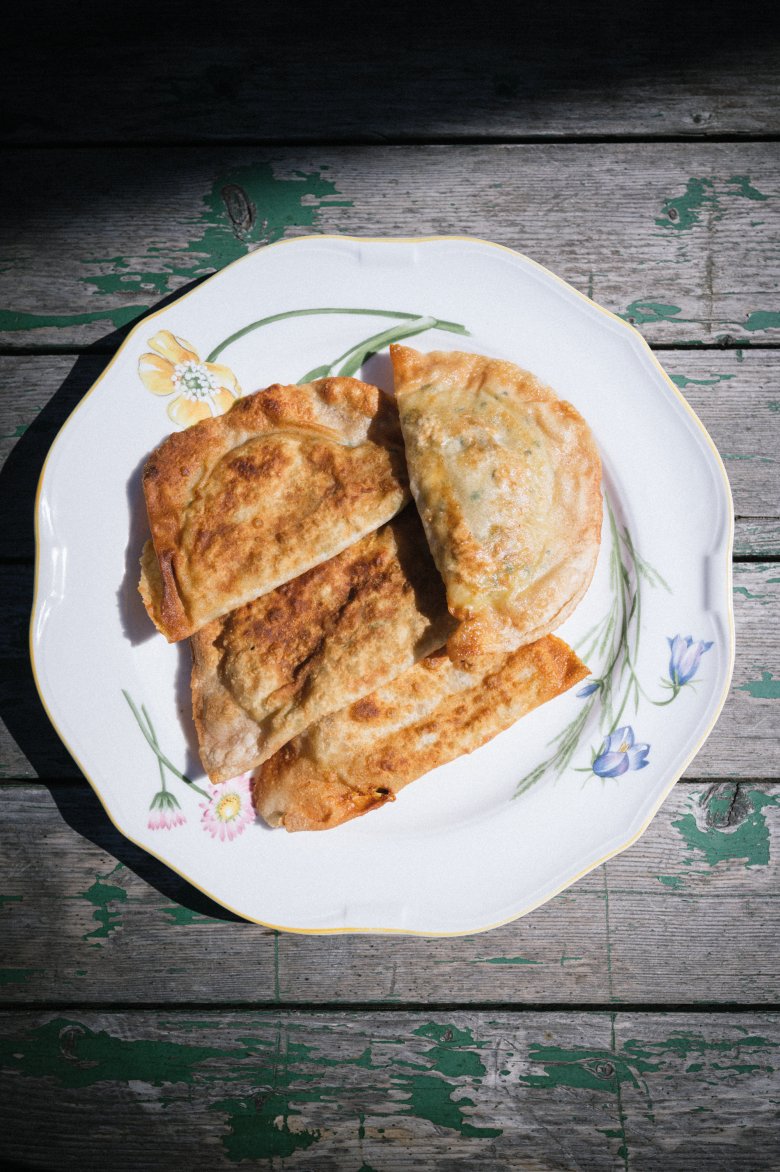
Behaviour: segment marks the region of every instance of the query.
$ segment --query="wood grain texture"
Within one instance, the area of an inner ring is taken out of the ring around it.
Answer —
[[[737,519],[735,523],[734,544],[734,557],[758,559],[765,557],[779,558],[780,554],[780,522],[775,519]]]
[[[778,691],[780,676],[780,624],[777,619],[780,596],[780,570],[776,562],[743,562],[735,565],[734,592],[736,635],[736,663],[729,696],[716,725],[687,772],[688,778],[771,778],[780,773],[780,707]],[[80,776],[47,721],[36,694],[27,657],[27,633],[32,585],[32,570],[29,565],[0,565],[0,597],[6,602],[0,645],[0,694],[4,698],[3,714],[5,729],[0,726],[0,779],[40,777],[53,779]]]
[[[50,777],[52,785],[5,784],[0,840],[0,997],[1,1162],[20,1167],[135,1170],[242,1166],[370,1172],[485,1169],[762,1172],[780,1167],[777,1121],[780,1015],[755,1008],[776,1004],[780,956],[777,887],[780,792],[763,779],[778,768],[778,597],[780,538],[778,353],[747,348],[780,344],[777,143],[702,139],[778,135],[780,116],[776,4],[702,8],[667,0],[648,5],[515,6],[492,0],[461,15],[452,5],[420,8],[294,5],[225,6],[209,22],[138,0],[108,44],[107,12],[93,0],[67,7],[44,0],[4,21],[0,140],[26,147],[6,153],[1,201],[0,345],[25,357],[0,358],[0,475],[6,503],[0,549],[0,707],[11,732],[0,732],[0,773],[9,778]],[[268,240],[322,231],[367,234],[467,232],[519,248],[637,325],[651,342],[689,348],[660,356],[722,450],[734,491],[736,576],[738,667],[722,721],[641,841],[525,919],[485,935],[450,940],[290,936],[237,921],[117,834],[62,747],[37,700],[26,657],[26,615],[32,591],[32,502],[40,466],[55,432],[139,315]],[[701,342],[743,346],[743,351],[696,351]],[[374,143],[362,150],[312,143]]]
[[[169,5],[167,25],[176,35],[161,35],[157,6],[142,0],[108,48],[99,5],[86,1],[64,20],[61,7],[42,17],[40,3],[29,17],[16,13],[22,50],[6,56],[3,100],[6,141],[140,142],[244,139],[311,140],[336,137],[357,139],[527,136],[767,134],[778,130],[778,47],[771,34],[772,10],[767,0],[754,0],[748,15],[730,6],[711,6],[706,14],[663,0],[648,8],[606,0],[597,5],[570,5],[564,14],[546,5],[509,6],[489,0],[478,9],[436,2],[425,6],[396,3],[377,19],[354,1],[331,6],[324,20],[320,6],[299,2],[293,7],[271,0],[258,7],[224,8],[216,21],[194,21],[187,7]]]
[[[138,319],[148,308],[175,291],[263,243],[314,231],[362,235],[469,234],[512,246],[545,265],[603,305],[635,322],[650,341],[688,345],[730,339],[753,343],[780,339],[777,273],[780,248],[780,166],[774,144],[579,144],[562,145],[264,149],[244,148],[94,151],[26,150],[7,153],[0,238],[4,263],[0,279],[0,342],[6,346],[87,345]]]
[[[679,1004],[694,997],[701,1002],[773,1002],[780,973],[780,788],[775,784],[678,785],[643,837],[633,846],[524,919],[483,934],[457,938],[291,935],[240,922],[118,835],[86,787],[15,786],[4,790],[4,818],[0,828],[0,918],[4,943],[0,982],[0,998],[6,1003],[210,1003],[354,1003]]]
[[[493,1013],[446,1011],[381,1014],[222,1013],[23,1013],[0,1019],[5,1116],[0,1152],[37,1167],[139,1169],[225,1169],[245,1161],[266,1168],[399,1172],[418,1168],[504,1170],[611,1169],[694,1170],[704,1166],[718,1172],[759,1172],[777,1168],[780,1155],[774,1094],[780,1054],[780,1022],[775,1014]],[[89,1149],[85,1148],[84,1119],[89,1119]]]

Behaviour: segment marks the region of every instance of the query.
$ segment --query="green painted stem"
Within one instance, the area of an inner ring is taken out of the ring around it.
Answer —
[[[135,718],[142,733],[160,762],[164,765],[177,777],[206,799],[211,800],[211,795],[209,794],[176,768],[162,752],[150,735],[144,725],[139,712],[128,692],[122,688],[122,692]]]
[[[628,529],[619,530],[609,498],[605,493],[605,498],[611,541],[610,568],[610,588],[615,601],[602,620],[591,627],[577,646],[588,648],[580,653],[586,661],[593,654],[607,657],[598,677],[601,687],[586,700],[580,713],[566,728],[549,742],[553,752],[518,783],[514,796],[519,796],[534,784],[550,769],[557,778],[569,767],[591,713],[598,702],[601,709],[599,724],[602,735],[617,728],[632,698],[637,711],[640,695],[649,699],[636,674],[636,663],[641,625],[641,591],[643,578],[651,587],[669,588],[663,578],[637,555]],[[573,772],[591,773],[593,768],[573,768]],[[670,703],[680,691],[679,686],[671,698],[660,703]]]
[[[682,689],[682,685],[672,682],[672,684],[666,683],[665,686],[672,688],[672,693],[670,697],[662,701],[655,701],[657,700],[650,701],[656,706],[665,706],[672,703],[676,698]],[[662,679],[662,684],[665,683]]]
[[[235,332],[213,349],[206,359],[207,362],[213,362],[229,346],[252,331],[285,319],[304,316],[331,314],[390,317],[400,320],[415,320],[419,318],[417,314],[395,311],[354,308],[311,308],[286,311],[268,316],[252,323]],[[436,327],[445,331],[466,335],[468,332],[465,327],[458,323],[436,319]]]
[[[146,721],[155,749],[159,749],[159,745],[151,719],[144,705],[142,703],[141,711]],[[165,768],[158,754],[158,763],[161,781],[161,787],[163,792],[167,793],[167,787],[165,777]]]
[[[351,346],[329,364],[323,364],[308,371],[299,379],[297,385],[302,385],[317,379],[331,376],[334,368],[340,363],[345,362],[358,352],[362,352],[364,347],[381,335],[375,335],[374,338],[362,341]],[[403,336],[409,336],[408,332]],[[342,376],[345,371],[341,371]]]
[[[438,320],[432,317],[419,317],[407,325],[394,327],[381,332],[367,339],[354,349],[353,354],[338,372],[341,377],[348,377],[354,375],[369,355],[378,352],[391,344],[416,335],[438,326]]]

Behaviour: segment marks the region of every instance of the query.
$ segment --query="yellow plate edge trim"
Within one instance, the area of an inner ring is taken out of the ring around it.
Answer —
[[[734,511],[729,481],[720,453],[701,420],[663,368],[642,334],[622,318],[593,301],[552,271],[515,249],[476,237],[463,235],[443,235],[408,237],[362,237],[334,234],[309,234],[284,239],[251,251],[216,272],[170,304],[149,314],[134,326],[100,375],[63,422],[49,448],[39,476],[34,505],[35,556],[33,597],[28,639],[32,672],[38,696],[50,722],[92,789],[112,825],[124,838],[177,874],[199,892],[241,919],[272,930],[301,935],[369,934],[445,938],[479,934],[512,922],[530,913],[636,842],[647,829],[674,786],[701,748],[717,722],[728,694],[734,667],[735,647],[732,578]],[[300,928],[273,923],[247,915],[213,894],[158,853],[125,832],[111,814],[96,784],[89,775],[61,732],[44,697],[38,676],[33,637],[34,622],[38,597],[40,551],[39,528],[39,508],[44,478],[49,460],[58,441],[78,411],[107,375],[128,343],[153,320],[201,289],[219,274],[271,248],[319,240],[345,240],[354,242],[410,244],[445,241],[459,241],[492,247],[520,258],[626,329],[641,342],[642,347],[673,393],[699,428],[712,452],[723,479],[728,507],[729,531],[727,537],[727,612],[729,632],[728,663],[724,686],[710,723],[676,774],[671,779],[641,826],[629,839],[586,867],[534,902],[505,918],[481,927],[448,932],[376,927]]]

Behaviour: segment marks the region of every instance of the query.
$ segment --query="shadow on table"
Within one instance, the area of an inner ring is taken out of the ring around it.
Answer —
[[[0,493],[7,504],[6,524],[0,543],[0,556],[5,572],[0,579],[0,605],[22,636],[0,660],[0,714],[15,741],[42,781],[57,780],[48,787],[62,816],[75,831],[123,863],[164,895],[196,912],[228,920],[240,919],[213,902],[169,869],[124,838],[113,826],[89,785],[68,785],[82,776],[51,725],[37,692],[26,646],[26,624],[32,605],[34,585],[34,508],[37,485],[48,450],[66,419],[108,364],[134,323],[107,336],[77,359],[64,381],[13,449],[0,472]],[[155,312],[200,283],[198,279],[153,306]]]
[[[165,865],[131,842],[114,827],[92,789],[86,785],[77,785],[57,783],[47,787],[63,819],[72,829],[120,862],[167,899],[200,914],[227,921],[246,922],[202,893]]]
[[[525,133],[576,132],[588,118],[589,104],[602,111],[605,94],[624,104],[623,133],[631,134],[633,110],[656,120],[662,132],[668,110],[688,88],[689,133],[696,134],[744,98],[729,87],[736,67],[758,47],[763,61],[777,36],[777,0],[754,0],[748,9],[732,3],[685,4],[672,0],[643,4],[619,0],[550,4],[485,0],[478,5],[439,0],[423,5],[401,1],[376,9],[355,0],[329,5],[272,0],[256,5],[220,5],[218,19],[199,21],[183,17],[169,21],[174,37],[160,36],[160,7],[156,0],[137,0],[119,38],[101,19],[103,9],[90,0],[74,6],[43,0],[9,6],[4,27],[3,107],[12,140],[119,141],[229,142],[240,138],[291,143],[332,137],[377,143],[388,137],[436,139],[446,136]],[[19,200],[14,183],[9,185],[15,221],[36,206],[33,199]],[[756,88],[756,105],[770,102],[761,80]],[[35,45],[36,68],[30,81],[30,45]],[[601,126],[595,115],[589,132],[597,137]],[[172,43],[179,62],[171,75]],[[582,108],[575,112],[565,108],[574,101]]]

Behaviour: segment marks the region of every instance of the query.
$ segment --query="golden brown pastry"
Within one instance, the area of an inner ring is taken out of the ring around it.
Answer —
[[[329,829],[391,801],[404,786],[429,771],[479,747],[529,711],[565,691],[589,673],[568,645],[552,635],[506,655],[489,656],[467,671],[460,669],[442,652],[431,655],[376,692],[319,721],[293,739],[259,768],[252,782],[255,809],[271,826],[282,826],[289,831]]]
[[[203,763],[212,781],[221,782],[255,767],[311,723],[375,690],[445,643],[455,624],[447,609],[443,584],[432,560],[417,512],[411,505],[388,524],[307,573],[202,628],[192,639],[193,661],[192,683],[193,709]]]
[[[395,406],[378,388],[350,378],[325,378],[303,386],[274,386],[237,401],[227,413],[170,436],[151,454],[144,471],[143,483],[152,536],[143,553],[140,590],[149,615],[169,641],[183,640],[208,622],[264,594],[335,555],[394,516],[409,499],[402,441]]]
[[[599,551],[602,512],[600,459],[591,432],[579,413],[531,374],[510,363],[461,352],[422,354],[405,346],[391,346],[397,399],[412,489],[435,560],[445,582],[449,609],[461,623],[447,645],[453,660],[465,665],[481,654],[510,650],[535,640],[557,628],[574,609],[590,583]]]

